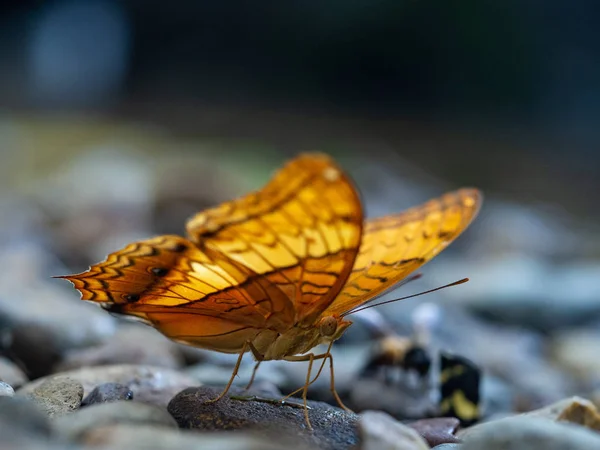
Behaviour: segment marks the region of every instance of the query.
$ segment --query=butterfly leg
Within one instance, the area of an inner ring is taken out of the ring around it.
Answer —
[[[333,343],[330,343],[329,347],[325,353],[317,355],[314,355],[314,360],[322,359],[323,360],[316,375],[313,379],[308,385],[309,386],[313,384],[319,377],[324,367],[327,360],[327,356],[330,352]],[[298,393],[304,389],[304,387],[302,387],[290,393],[281,399],[282,403],[290,397]],[[305,356],[301,356],[302,359],[296,359],[299,357],[290,357],[293,359],[287,358],[287,360],[292,361],[305,361],[307,360]]]
[[[261,363],[264,359],[264,355],[261,354],[255,347],[251,342],[249,342],[249,346],[257,362],[254,368],[250,379],[246,387],[245,386],[245,390],[249,390],[253,383],[258,369]]]
[[[253,383],[258,369],[262,361],[259,360],[255,365],[250,379],[244,390],[249,390],[251,387]]]
[[[309,360],[309,365],[307,373],[306,380],[303,391],[303,398],[304,412],[306,423],[309,429],[312,430],[312,426],[309,418],[307,401],[307,397],[308,389],[311,377],[311,373],[315,354],[314,356],[311,352]]]
[[[335,388],[335,382],[334,371],[333,358],[330,352],[328,352],[324,359],[329,359],[330,363],[331,382],[330,387],[331,391],[339,406],[346,411],[351,412],[353,411],[350,408],[346,407],[339,396]]]
[[[227,393],[232,385],[234,380],[238,373],[244,353],[248,350],[248,342],[246,342],[243,347],[238,358],[231,377],[228,383],[225,388],[219,396],[214,399],[208,400],[204,403],[212,403],[218,401],[224,397]]]
[[[322,358],[319,357],[323,355],[316,355],[314,359],[314,360],[323,359],[318,371],[314,378],[310,381],[309,386],[316,382],[320,375],[321,374],[326,362],[326,359]],[[305,387],[303,386],[288,394],[281,399],[280,402],[284,402],[291,397],[302,391]]]

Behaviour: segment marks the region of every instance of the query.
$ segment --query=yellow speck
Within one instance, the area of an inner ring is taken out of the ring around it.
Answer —
[[[340,173],[337,169],[329,167],[324,170],[322,174],[326,181],[330,182],[334,182],[338,180],[340,177]]]
[[[475,205],[475,201],[473,197],[465,197],[463,200],[463,204],[467,207],[472,207]]]
[[[203,226],[207,220],[207,216],[203,213],[199,213],[190,219],[189,224],[190,226],[197,227]]]

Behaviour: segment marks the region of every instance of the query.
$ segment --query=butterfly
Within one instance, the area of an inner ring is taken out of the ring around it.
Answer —
[[[439,253],[468,227],[477,214],[482,201],[482,194],[476,189],[461,189],[398,214],[365,220],[359,194],[347,174],[326,154],[312,153],[300,155],[282,167],[262,189],[196,214],[186,224],[187,237],[167,235],[132,243],[81,274],[60,277],[71,281],[83,300],[97,303],[110,312],[134,317],[152,326],[174,341],[219,352],[239,354],[231,379],[217,400],[221,399],[231,387],[245,353],[251,352],[257,361],[254,373],[262,360],[308,361],[308,373],[303,390],[305,417],[310,428],[306,402],[308,386],[317,379],[328,359],[330,365],[332,393],[340,405],[345,408],[335,389],[331,346],[353,323],[345,317],[389,290]],[[322,366],[311,382],[312,363],[320,360]],[[329,345],[325,352],[315,353],[310,350],[321,344]]]

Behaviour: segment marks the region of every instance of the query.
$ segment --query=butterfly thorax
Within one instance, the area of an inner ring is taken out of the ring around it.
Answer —
[[[283,333],[279,333],[269,330],[261,331],[252,342],[256,349],[263,355],[265,360],[276,360],[285,359],[285,357],[298,355],[306,353],[318,345],[323,344],[328,344],[338,339],[352,323],[339,317],[330,316],[326,316],[319,321],[316,325],[306,326],[298,324]]]

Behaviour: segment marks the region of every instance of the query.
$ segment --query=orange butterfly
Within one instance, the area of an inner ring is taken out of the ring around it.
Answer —
[[[335,390],[331,346],[352,323],[344,317],[388,290],[439,253],[471,223],[480,208],[482,197],[477,189],[462,189],[399,214],[364,221],[360,199],[349,178],[327,155],[305,154],[290,162],[261,190],[197,214],[187,224],[188,239],[174,235],[162,236],[130,244],[82,274],[65,276],[82,293],[82,299],[100,303],[107,311],[138,317],[173,340],[194,346],[227,353],[240,353],[229,384],[215,402],[227,393],[236,375],[244,353],[251,351],[258,362],[267,360],[310,361],[303,393],[305,407],[308,387],[318,377],[326,361],[330,361],[332,391],[339,404],[345,408]],[[323,360],[317,376],[309,381],[314,360]],[[309,351],[319,344],[330,344],[326,352],[317,355]]]

